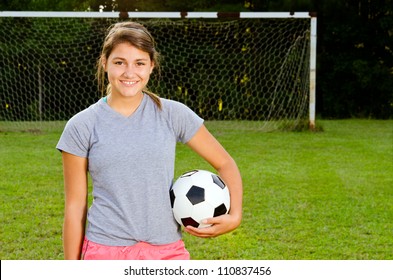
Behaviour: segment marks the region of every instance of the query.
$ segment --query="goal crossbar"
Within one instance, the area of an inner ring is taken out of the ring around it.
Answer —
[[[313,17],[309,13],[305,12],[288,13],[286,12],[240,12],[236,13],[226,12],[119,12],[47,12],[24,11],[0,11],[0,17],[48,17],[71,18],[117,18],[121,17],[132,18],[187,18],[191,19],[202,18],[217,18],[221,17],[242,18],[309,18]]]

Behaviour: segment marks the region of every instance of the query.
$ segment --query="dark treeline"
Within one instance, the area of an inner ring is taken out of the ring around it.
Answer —
[[[317,69],[317,114],[324,118],[341,118],[356,117],[385,119],[393,118],[393,0],[228,0],[224,1],[212,0],[187,1],[181,0],[164,0],[160,1],[150,0],[25,0],[2,0],[0,4],[0,11],[97,11],[101,10],[108,11],[253,11],[306,11],[315,12],[318,18]]]

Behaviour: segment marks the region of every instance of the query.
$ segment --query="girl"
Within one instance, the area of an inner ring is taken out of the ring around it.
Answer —
[[[214,167],[217,172],[228,185],[231,195],[231,208],[229,214],[209,219],[205,222],[213,225],[208,228],[198,229],[190,226],[184,229],[188,233],[198,237],[214,237],[231,231],[239,226],[242,216],[242,182],[238,168],[233,159],[205,127],[202,119],[182,103],[160,98],[146,89],[152,70],[159,67],[158,55],[152,36],[143,25],[133,22],[122,22],[113,25],[109,30],[102,47],[102,52],[97,65],[97,76],[101,89],[106,91],[106,96],[69,120],[58,143],[57,147],[62,153],[65,193],[65,212],[63,232],[64,259],[190,259],[181,237],[181,229],[174,219],[170,203],[169,192],[174,176],[175,154],[176,143],[180,141],[186,144]],[[87,210],[88,184],[87,173],[92,177],[93,191],[93,204]],[[106,87],[105,76],[109,82]]]

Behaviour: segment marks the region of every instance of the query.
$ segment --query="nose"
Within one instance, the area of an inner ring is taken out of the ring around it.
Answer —
[[[127,65],[124,71],[123,76],[127,78],[131,78],[133,76],[134,72],[134,66],[132,64],[128,64],[130,65]]]

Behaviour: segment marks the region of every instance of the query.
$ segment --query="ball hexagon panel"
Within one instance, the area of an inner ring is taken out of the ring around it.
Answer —
[[[195,221],[199,222],[200,225],[199,226],[200,228],[210,226],[210,224],[203,224],[202,221],[203,220],[210,217],[213,217],[215,207],[206,202],[204,202],[193,206],[192,217]]]
[[[225,201],[229,201],[229,191],[227,187],[226,186],[223,190],[222,188],[217,186],[215,183],[211,183],[211,184],[205,186],[205,200],[210,204],[215,207],[219,206],[220,205]]]
[[[192,216],[193,212],[193,206],[189,200],[187,199],[175,199],[173,210],[175,218],[178,222],[183,218],[190,217]]]

